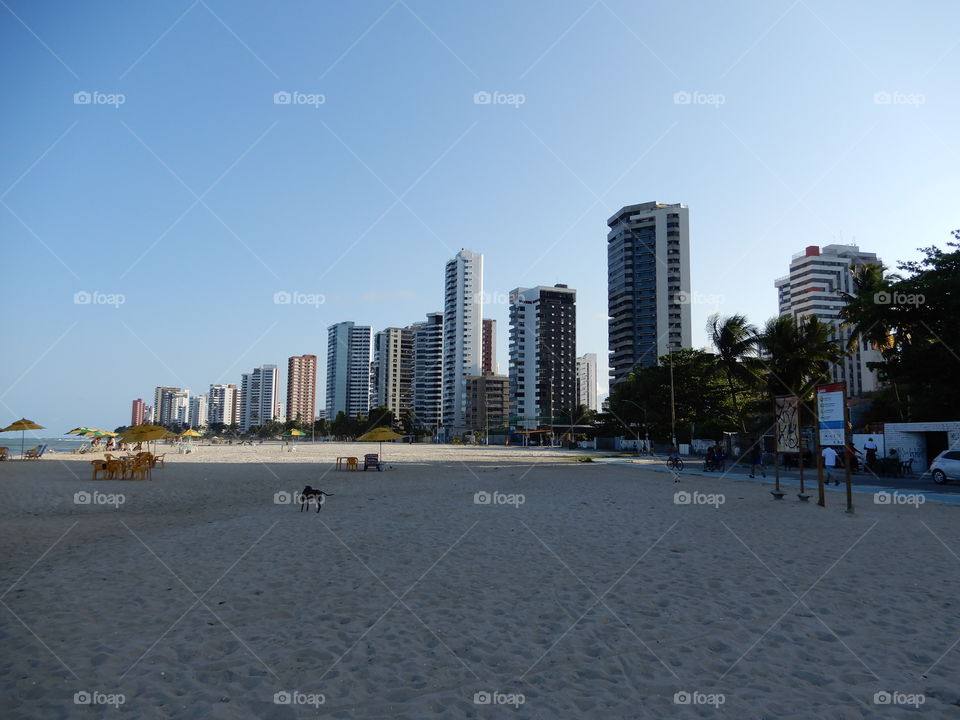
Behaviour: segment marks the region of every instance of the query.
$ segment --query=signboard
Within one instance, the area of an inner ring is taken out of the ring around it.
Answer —
[[[845,446],[845,430],[844,383],[817,386],[816,393],[818,418],[819,442],[821,446]]]
[[[775,398],[776,451],[780,453],[788,453],[799,452],[800,446],[799,417],[799,399],[795,396],[780,396]]]

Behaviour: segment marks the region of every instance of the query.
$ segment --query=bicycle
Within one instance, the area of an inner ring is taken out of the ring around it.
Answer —
[[[667,468],[673,470],[678,471],[682,471],[684,466],[683,461],[679,458],[668,458],[666,462]]]

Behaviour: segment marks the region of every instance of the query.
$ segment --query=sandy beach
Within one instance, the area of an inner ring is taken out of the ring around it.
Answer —
[[[547,449],[385,445],[386,472],[333,472],[334,458],[376,450],[360,444],[301,444],[293,454],[278,445],[206,447],[188,455],[169,454],[150,481],[91,481],[89,457],[64,455],[0,464],[1,609],[0,704],[3,718],[135,717],[140,718],[507,718],[867,718],[960,716],[960,508],[933,502],[882,505],[858,495],[856,514],[847,516],[837,495],[828,508],[771,499],[766,485],[727,478],[682,477],[625,465],[575,462],[576,453]],[[330,492],[319,513],[288,502],[306,484]]]

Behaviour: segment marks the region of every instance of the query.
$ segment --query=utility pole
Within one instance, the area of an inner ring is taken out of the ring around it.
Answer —
[[[670,368],[671,402],[671,425],[672,445],[678,449],[675,428],[676,421],[675,404],[675,396],[674,379],[672,355],[673,346],[669,346]]]

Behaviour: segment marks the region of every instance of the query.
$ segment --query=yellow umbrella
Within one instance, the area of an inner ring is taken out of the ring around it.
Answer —
[[[0,431],[1,432],[14,431],[21,430],[21,459],[23,456],[24,438],[25,430],[29,429],[31,430],[46,429],[43,427],[30,420],[24,418],[13,423]]]
[[[202,433],[199,432],[193,429],[189,429],[180,434],[181,437],[202,437]]]
[[[164,438],[169,435],[169,431],[165,428],[161,426],[151,425],[139,425],[126,429],[120,436],[122,443],[136,443]]]
[[[86,427],[81,426],[68,431],[64,434],[81,434],[86,432],[91,429]]]
[[[405,437],[395,432],[389,427],[384,426],[375,428],[360,436],[357,440],[361,442],[380,442],[380,458],[382,461],[382,443],[386,441],[395,440]]]

